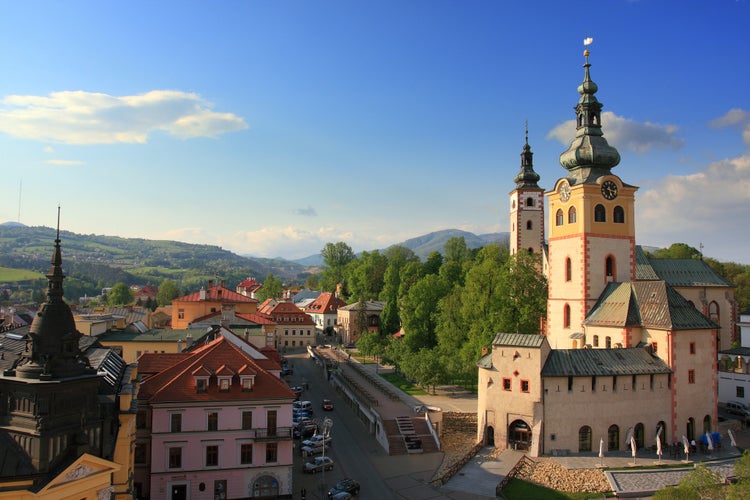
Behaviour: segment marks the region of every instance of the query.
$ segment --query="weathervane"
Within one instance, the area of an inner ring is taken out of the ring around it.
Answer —
[[[583,42],[585,47],[587,47],[592,43],[593,43],[593,39],[592,37],[588,37],[583,40]],[[588,48],[586,48],[583,53],[586,58],[586,64],[588,64],[588,58],[590,54]]]

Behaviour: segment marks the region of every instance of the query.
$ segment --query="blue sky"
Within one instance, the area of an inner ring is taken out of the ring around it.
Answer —
[[[603,134],[623,158],[613,172],[637,187],[636,227],[638,244],[666,246],[676,241],[703,248],[706,256],[749,264],[750,183],[750,4],[749,0],[679,1],[408,1],[298,1],[20,2],[0,0],[0,169],[3,191],[0,222],[19,220],[28,225],[54,226],[60,203],[63,229],[85,234],[101,234],[215,244],[244,255],[296,258],[318,253],[326,242],[345,241],[356,251],[379,248],[439,229],[458,228],[479,234],[509,231],[508,196],[519,168],[526,120],[540,186],[550,189],[565,173],[557,160],[573,138],[574,110],[583,73],[583,39],[591,36],[591,74],[604,107]]]

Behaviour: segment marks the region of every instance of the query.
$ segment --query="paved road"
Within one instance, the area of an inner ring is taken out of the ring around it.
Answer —
[[[307,381],[309,389],[302,393],[301,400],[311,400],[317,418],[330,417],[333,423],[331,433],[333,444],[328,453],[334,461],[334,470],[323,474],[309,475],[301,472],[305,459],[296,452],[295,456],[293,482],[295,486],[295,498],[299,498],[300,489],[306,489],[308,500],[328,498],[324,494],[331,486],[344,477],[352,477],[361,483],[361,492],[358,498],[363,500],[393,498],[394,494],[387,484],[377,472],[373,460],[388,458],[385,453],[351,409],[323,377],[321,368],[304,352],[300,351],[285,354],[294,367],[294,374],[287,378],[291,385],[300,385]],[[334,412],[324,412],[320,406],[323,398],[331,399],[334,403]]]

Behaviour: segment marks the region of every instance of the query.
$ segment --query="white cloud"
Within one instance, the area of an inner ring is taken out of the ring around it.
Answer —
[[[12,95],[0,100],[0,132],[20,138],[58,143],[81,144],[145,143],[152,132],[162,131],[179,138],[214,137],[222,133],[246,129],[247,125],[242,118],[230,113],[218,113],[211,110],[211,105],[196,94],[170,90],[156,90],[133,96],[111,96],[106,94],[81,91],[64,91],[52,93],[48,96]]]
[[[741,130],[744,144],[750,145],[750,112],[738,108],[736,108],[731,110],[721,117],[715,119],[708,124],[714,128],[718,128],[733,127]]]
[[[317,216],[316,210],[311,206],[309,204],[307,208],[298,208],[293,211],[297,215],[313,217]]]
[[[602,117],[602,125],[604,136],[611,145],[619,149],[627,149],[637,153],[645,153],[653,149],[679,149],[684,145],[684,141],[676,136],[678,129],[675,125],[665,125],[648,122],[641,123],[616,115],[612,112],[603,112]],[[570,144],[570,139],[575,136],[576,125],[574,120],[569,120],[554,127],[547,135],[547,139],[553,138],[566,145]]]
[[[713,163],[700,172],[688,175],[667,177],[658,182],[654,187],[637,194],[637,213],[638,243],[646,245],[669,245],[676,242],[683,242],[697,248],[701,243],[705,245],[705,255],[723,260],[737,260],[736,255],[741,255],[750,242],[744,223],[750,218],[750,152],[742,156]]]
[[[71,166],[82,165],[83,163],[82,161],[76,160],[51,159],[44,162],[51,165],[66,166]]]

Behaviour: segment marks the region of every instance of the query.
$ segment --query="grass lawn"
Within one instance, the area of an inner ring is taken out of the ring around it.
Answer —
[[[380,376],[407,394],[412,395],[427,395],[428,393],[412,384],[401,376],[395,373],[385,373],[380,375]]]
[[[6,283],[7,282],[15,282],[32,280],[43,279],[46,277],[41,273],[23,269],[17,269],[4,267],[0,267],[0,282]]]
[[[518,479],[511,479],[507,486],[502,490],[502,496],[507,500],[573,500],[600,499],[609,496],[599,493],[573,493],[561,492],[540,486],[533,483]]]

